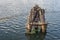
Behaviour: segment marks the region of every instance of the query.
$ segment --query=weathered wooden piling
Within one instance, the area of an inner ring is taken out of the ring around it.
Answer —
[[[41,31],[44,32],[46,31],[47,24],[45,20],[45,10],[43,9],[42,8],[40,12],[39,10],[40,15],[40,19],[41,27]]]
[[[37,30],[40,26],[40,30],[43,32],[47,31],[46,30],[46,27],[47,25],[45,21],[45,10],[40,8],[38,5],[34,5],[36,6],[32,8],[30,12],[30,15],[28,17],[28,22],[26,28],[27,28],[27,32],[31,32],[33,27]]]

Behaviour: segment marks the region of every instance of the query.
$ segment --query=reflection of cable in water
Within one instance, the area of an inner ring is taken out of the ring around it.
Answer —
[[[1,20],[10,19],[16,17],[18,17],[18,15],[11,15],[13,16],[9,16],[1,18],[0,19]]]

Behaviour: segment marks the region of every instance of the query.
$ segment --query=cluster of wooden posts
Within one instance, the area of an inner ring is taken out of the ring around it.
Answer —
[[[31,32],[33,27],[34,28],[37,30],[39,27],[41,32],[45,32],[46,30],[47,24],[45,20],[45,10],[40,8],[38,5],[35,5],[31,10],[29,15],[28,18],[26,29],[27,32]]]

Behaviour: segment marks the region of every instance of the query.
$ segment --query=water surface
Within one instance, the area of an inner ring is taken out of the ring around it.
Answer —
[[[50,1],[46,0],[42,1],[44,0],[39,1],[39,0],[38,1],[34,0],[28,0],[30,1],[26,0],[25,1],[21,0],[5,0],[7,1],[2,0],[0,3],[0,40],[44,40],[42,39],[47,40],[60,40],[60,8],[59,10],[60,6],[59,5],[60,1],[58,0],[59,1],[53,0],[48,0]],[[46,34],[41,33],[38,35],[39,34],[35,35],[29,35],[31,36],[25,35],[25,30],[26,32],[25,26],[27,21],[27,17],[31,8],[35,5],[33,4],[37,4],[36,3],[47,11],[46,12],[45,14],[46,16],[46,21],[48,21],[49,25],[48,23]]]

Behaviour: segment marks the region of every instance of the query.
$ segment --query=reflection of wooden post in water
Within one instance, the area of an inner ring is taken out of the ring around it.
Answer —
[[[42,32],[45,32],[46,30],[46,26],[47,26],[45,22],[45,10],[40,8],[37,4],[36,6],[32,8],[28,19],[28,23],[26,29],[27,27],[27,32],[31,32],[34,25],[35,26],[37,26],[33,28],[38,29],[39,25],[40,27]]]
[[[25,35],[27,39],[28,40],[44,40],[46,35],[46,32],[43,33],[41,32],[37,34],[28,35],[28,34]]]

